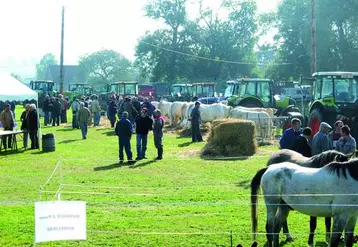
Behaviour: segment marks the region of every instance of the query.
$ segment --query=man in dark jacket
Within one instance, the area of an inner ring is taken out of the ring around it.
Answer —
[[[60,123],[61,108],[61,104],[59,100],[59,98],[56,98],[54,102],[53,101],[52,116],[52,126],[55,126],[55,122],[56,123],[58,127]]]
[[[128,112],[124,111],[122,114],[122,118],[118,121],[115,128],[115,132],[116,134],[119,138],[119,164],[123,164],[124,157],[123,153],[123,149],[125,149],[128,161],[130,164],[135,162],[132,159],[132,155],[130,141],[132,133],[132,125],[130,121],[128,119]]]
[[[27,130],[28,130],[31,142],[31,149],[39,149],[38,133],[39,125],[39,120],[35,104],[31,104],[30,107],[30,111],[27,120]]]
[[[293,118],[291,121],[291,123],[292,127],[290,128],[285,130],[279,142],[281,149],[291,149],[292,151],[292,148],[297,137],[298,138],[302,132],[301,125],[301,121],[297,118]]]
[[[155,146],[157,149],[158,157],[157,155],[156,160],[161,160],[163,157],[163,147],[162,143],[163,133],[162,128],[163,130],[164,124],[165,122],[163,117],[161,115],[161,111],[159,110],[155,110],[154,113],[154,118],[155,116],[153,131],[154,138],[154,142]]]
[[[46,126],[50,124],[51,123],[50,119],[51,119],[50,115],[52,110],[52,104],[51,99],[49,95],[46,95],[43,103],[44,119],[44,125]]]
[[[156,108],[154,106],[151,102],[149,102],[148,98],[144,98],[144,101],[142,105],[142,108],[147,108],[148,112],[147,113],[149,117],[152,117],[153,113]]]
[[[201,134],[200,127],[201,122],[200,107],[200,102],[195,102],[195,106],[190,115],[191,126],[192,136],[192,142],[199,142],[203,141]]]
[[[305,127],[307,128],[304,128],[302,135],[299,136],[295,141],[293,146],[293,150],[301,154],[306,157],[310,157],[312,156],[310,142],[311,134],[312,132],[310,128],[309,127]]]
[[[148,134],[150,130],[152,130],[153,121],[147,114],[147,109],[142,107],[141,114],[137,116],[135,121],[136,125],[136,131],[137,151],[137,156],[136,160],[146,159],[145,154],[147,147]]]

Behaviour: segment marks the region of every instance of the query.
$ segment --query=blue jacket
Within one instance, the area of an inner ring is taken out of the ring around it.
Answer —
[[[279,141],[281,149],[290,149],[292,150],[296,139],[302,134],[302,128],[298,131],[300,132],[295,132],[293,128],[289,128],[284,131],[283,135]]]
[[[121,118],[120,121],[119,121],[116,123],[115,132],[120,139],[124,140],[128,140],[131,138],[132,132],[132,125],[128,118]]]

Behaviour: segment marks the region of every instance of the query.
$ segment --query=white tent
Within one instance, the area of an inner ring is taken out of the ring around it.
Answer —
[[[0,101],[17,101],[34,100],[38,101],[38,94],[37,92],[32,90],[9,74],[4,72],[0,71]]]

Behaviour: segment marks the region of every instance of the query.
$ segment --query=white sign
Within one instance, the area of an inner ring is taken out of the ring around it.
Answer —
[[[35,243],[41,242],[64,240],[86,240],[86,202],[82,201],[48,201],[46,202],[35,202]]]

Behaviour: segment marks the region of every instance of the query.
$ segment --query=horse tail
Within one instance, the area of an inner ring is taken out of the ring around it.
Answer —
[[[251,218],[252,224],[253,240],[256,240],[257,224],[258,219],[257,218],[257,205],[259,189],[260,189],[261,179],[264,174],[268,168],[269,167],[264,167],[266,168],[263,168],[256,173],[251,182]]]

